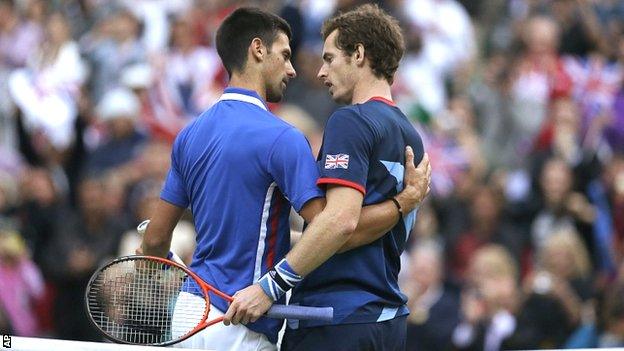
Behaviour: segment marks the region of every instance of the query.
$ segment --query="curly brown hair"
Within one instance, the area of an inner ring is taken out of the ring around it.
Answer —
[[[405,49],[402,31],[397,20],[376,5],[366,4],[347,12],[338,15],[325,21],[322,27],[321,33],[324,41],[334,30],[338,30],[335,44],[340,50],[344,51],[346,55],[350,55],[355,51],[358,44],[362,44],[365,49],[365,54],[376,77],[385,79],[391,84]]]

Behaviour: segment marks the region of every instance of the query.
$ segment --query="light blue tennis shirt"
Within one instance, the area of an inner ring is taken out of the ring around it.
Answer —
[[[161,199],[182,208],[191,207],[197,233],[197,245],[190,268],[209,284],[230,295],[254,283],[287,253],[290,247],[289,213],[291,204],[298,213],[307,201],[325,195],[316,185],[319,172],[307,141],[301,132],[269,112],[265,104],[256,92],[238,88],[226,88],[220,100],[179,133],[173,145],[170,169],[161,194]],[[263,333],[273,342],[277,342],[277,334],[282,325],[282,320],[263,318],[246,326],[252,330]],[[211,303],[224,312],[228,306],[226,301],[211,295]]]

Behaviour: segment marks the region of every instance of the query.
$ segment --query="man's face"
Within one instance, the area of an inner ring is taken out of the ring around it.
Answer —
[[[345,52],[336,47],[335,43],[338,33],[336,29],[325,39],[323,50],[323,63],[317,75],[329,89],[329,93],[334,101],[345,104],[349,104],[352,102],[353,92],[357,75],[354,62],[351,57],[346,55]]]
[[[268,102],[279,102],[282,98],[289,79],[294,78],[296,74],[291,62],[291,50],[289,44],[289,39],[285,33],[280,32],[270,49],[267,55],[267,62],[265,74],[266,84],[266,98]]]

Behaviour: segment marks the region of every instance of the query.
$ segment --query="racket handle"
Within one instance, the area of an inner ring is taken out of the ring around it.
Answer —
[[[274,305],[267,311],[266,315],[271,318],[286,319],[312,320],[316,320],[330,322],[333,320],[333,307],[315,307],[291,305]]]

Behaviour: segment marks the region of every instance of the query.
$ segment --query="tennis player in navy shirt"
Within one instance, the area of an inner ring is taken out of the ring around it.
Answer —
[[[319,171],[308,144],[301,133],[269,112],[264,101],[279,102],[289,79],[296,77],[290,61],[290,28],[282,18],[253,8],[240,8],[227,17],[218,30],[216,40],[217,50],[230,77],[230,84],[217,103],[201,115],[178,135],[173,146],[169,173],[142,243],[142,253],[164,257],[168,252],[173,228],[187,207],[192,211],[197,232],[197,245],[190,268],[209,284],[234,297],[232,304],[212,296],[209,320],[224,315],[224,324],[213,325],[178,345],[183,347],[225,350],[272,350],[276,348],[277,333],[284,322],[261,317],[275,301],[284,303],[284,294],[317,267],[339,250],[361,245],[381,236],[401,220],[396,205],[412,210],[428,192],[428,162],[414,168],[412,152],[407,153],[406,187],[396,198],[361,209],[362,194],[358,192],[360,208],[342,207],[342,201],[352,200],[353,194],[329,191],[325,194],[317,185]],[[288,216],[291,204],[309,224],[297,245],[290,252]],[[198,300],[197,296],[186,294],[179,299]],[[335,199],[345,195],[339,202]]]
[[[345,188],[361,196],[346,206],[359,207],[379,203],[394,196],[403,188],[404,152],[406,144],[412,148],[418,162],[424,157],[422,140],[406,117],[392,101],[390,86],[404,50],[403,37],[397,21],[375,5],[365,5],[325,21],[322,31],[324,41],[323,64],[317,76],[325,83],[333,100],[347,105],[334,112],[325,126],[323,142],[318,161],[320,177],[317,183],[328,187],[328,203],[330,189]],[[301,321],[289,321],[282,346],[283,350],[404,350],[406,337],[407,298],[399,289],[398,280],[400,257],[414,223],[416,212],[407,210],[402,212],[402,219],[380,238],[367,244],[331,257],[294,288],[290,303],[295,304],[334,307],[334,318],[333,322]]]

